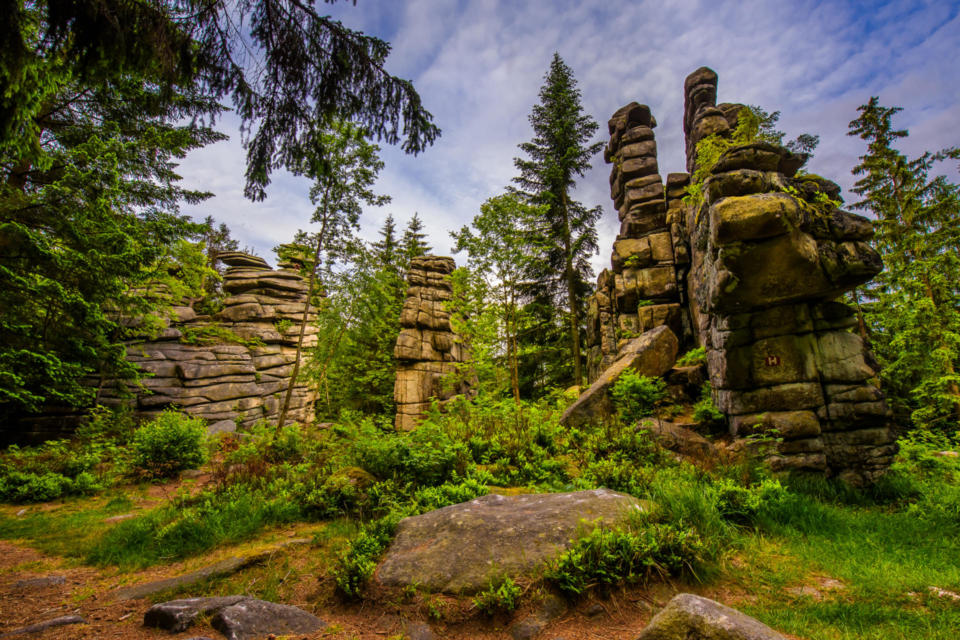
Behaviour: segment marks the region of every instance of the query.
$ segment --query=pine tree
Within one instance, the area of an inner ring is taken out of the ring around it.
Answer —
[[[933,153],[927,152],[912,161],[891,145],[908,136],[908,131],[893,129],[892,117],[902,109],[883,107],[875,97],[859,108],[860,116],[850,123],[850,133],[868,142],[868,149],[852,172],[859,177],[852,190],[864,198],[853,206],[874,214],[875,245],[885,262],[885,271],[863,292],[872,346],[884,366],[882,374],[888,396],[900,413],[910,413],[915,425],[955,430],[960,424],[960,273],[960,187],[942,175],[931,177],[930,172],[940,160],[960,158],[960,147]]]
[[[384,67],[391,46],[383,41],[352,30],[318,11],[318,0],[273,0],[261,2],[212,2],[208,0],[143,0],[135,2],[81,2],[9,0],[0,10],[0,30],[5,36],[0,61],[0,153],[15,155],[25,167],[33,163],[52,106],[44,97],[67,80],[91,88],[102,87],[130,74],[143,78],[166,100],[191,89],[219,99],[229,97],[241,121],[247,155],[246,196],[262,200],[272,171],[279,166],[290,168],[317,151],[311,145],[323,142],[311,134],[312,123],[335,120],[359,123],[371,136],[402,147],[407,153],[419,153],[441,133],[410,82],[387,74]]]
[[[411,259],[417,257],[429,254],[433,249],[426,241],[426,234],[422,232],[423,228],[423,224],[417,211],[413,216],[408,222],[401,239],[401,252],[403,259],[404,270],[407,268]]]
[[[380,239],[372,244],[372,249],[375,257],[381,266],[386,267],[398,267],[399,247],[396,235],[396,227],[395,220],[392,214],[388,214],[383,225],[379,231]]]
[[[589,282],[593,275],[588,258],[598,251],[595,224],[601,213],[601,207],[588,208],[570,197],[577,178],[591,168],[590,160],[603,146],[602,142],[590,142],[598,128],[597,122],[583,111],[580,92],[571,70],[556,52],[539,93],[540,102],[533,107],[529,120],[534,130],[533,140],[518,145],[529,159],[514,159],[520,174],[514,181],[531,204],[546,206],[546,215],[528,228],[531,245],[539,249],[539,260],[534,261],[529,276],[535,283],[529,296],[541,312],[551,308],[564,310],[568,326],[570,355],[573,367],[573,381],[578,385],[582,383],[581,329],[585,300],[591,289]]]

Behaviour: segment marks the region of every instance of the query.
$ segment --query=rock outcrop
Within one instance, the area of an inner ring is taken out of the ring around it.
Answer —
[[[412,259],[407,274],[408,289],[400,317],[401,330],[396,343],[394,354],[398,362],[395,386],[395,399],[397,407],[396,428],[409,431],[418,424],[434,399],[443,401],[467,390],[465,383],[456,381],[458,365],[468,360],[468,352],[452,328],[446,303],[452,299],[452,287],[449,276],[455,268],[453,258],[423,255]]]
[[[612,271],[603,271],[588,309],[588,372],[593,380],[620,357],[634,331],[669,325],[684,347],[704,346],[714,402],[728,418],[732,435],[738,438],[765,431],[781,439],[767,459],[773,470],[808,470],[843,477],[855,483],[870,482],[887,469],[895,452],[888,408],[873,380],[878,371],[858,332],[855,312],[836,298],[875,276],[883,267],[878,255],[867,242],[873,234],[869,219],[841,210],[840,187],[813,174],[797,174],[807,157],[766,141],[729,147],[709,170],[692,202],[684,200],[697,166],[697,144],[709,136],[730,137],[743,105],[717,102],[717,75],[705,67],[687,77],[684,87],[684,127],[688,173],[669,173],[664,187],[657,174],[651,115],[647,107],[633,103],[617,111],[609,123],[611,137],[605,158],[612,163],[611,192],[622,222],[612,258]]]
[[[223,280],[224,308],[212,317],[200,315],[189,304],[174,308],[175,317],[156,339],[128,345],[128,359],[149,375],[142,381],[145,391],[137,390],[134,401],[123,397],[108,385],[101,392],[100,402],[107,405],[132,402],[138,418],[147,419],[172,406],[212,422],[232,421],[239,426],[248,426],[261,419],[276,419],[293,369],[300,322],[308,293],[306,283],[298,271],[289,268],[271,269],[262,258],[238,252],[221,253],[219,258],[227,267]],[[291,399],[290,420],[308,424],[313,420],[315,395],[302,381],[295,388]],[[304,344],[307,348],[316,343],[315,310],[310,306]]]
[[[743,613],[714,601],[700,596],[684,593],[676,596],[655,616],[639,635],[638,640],[684,640],[693,638],[705,640],[788,640],[785,636]]]
[[[608,124],[610,139],[604,153],[605,160],[613,165],[610,177],[611,193],[621,224],[611,257],[612,268],[600,273],[596,293],[589,302],[587,320],[587,366],[589,379],[594,380],[617,359],[628,341],[653,328],[666,324],[676,336],[682,335],[686,322],[678,285],[677,262],[687,260],[685,251],[676,251],[668,223],[666,194],[658,166],[654,129],[656,122],[646,105],[632,103],[616,111]]]
[[[635,497],[603,489],[568,493],[507,496],[490,495],[401,520],[395,538],[376,573],[376,581],[385,586],[415,585],[429,590],[450,593],[473,593],[488,587],[492,578],[531,576],[578,538],[589,533],[598,520],[613,527],[644,507]]]
[[[563,414],[560,419],[561,424],[570,427],[578,427],[588,422],[601,419],[605,415],[611,415],[613,411],[610,399],[609,391],[623,373],[629,370],[650,377],[660,377],[672,368],[676,360],[679,343],[673,332],[666,326],[661,325],[625,343],[619,353],[619,358],[602,372],[586,391],[582,392],[576,401]]]

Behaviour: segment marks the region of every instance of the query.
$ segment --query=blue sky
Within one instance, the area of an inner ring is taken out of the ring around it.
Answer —
[[[484,200],[502,192],[515,173],[513,162],[519,144],[533,135],[527,119],[554,51],[572,68],[582,91],[585,111],[602,124],[597,138],[606,133],[605,121],[619,107],[633,100],[650,105],[660,125],[656,129],[661,174],[683,170],[682,86],[685,75],[706,64],[719,73],[719,101],[750,103],[782,113],[780,125],[790,138],[804,131],[821,135],[821,144],[808,168],[850,189],[852,168],[863,151],[862,141],[844,135],[857,107],[876,94],[882,103],[905,108],[895,123],[911,132],[901,149],[910,155],[960,143],[960,1],[823,2],[778,0],[650,1],[612,0],[358,0],[357,5],[342,1],[322,8],[347,26],[389,41],[394,47],[386,68],[395,75],[412,80],[444,135],[418,157],[383,144],[380,192],[393,196],[392,204],[364,212],[362,235],[372,240],[388,212],[402,223],[418,211],[436,253],[450,255],[450,231],[469,223]],[[240,242],[272,261],[272,247],[288,240],[310,220],[309,182],[282,173],[275,175],[266,202],[252,203],[242,197],[244,156],[234,118],[225,117],[219,125],[232,139],[195,152],[180,165],[187,185],[215,192],[216,197],[184,211],[200,219],[208,214],[229,225]],[[580,181],[575,196],[588,206],[603,205],[596,270],[609,266],[609,252],[619,224],[608,191],[609,168],[598,154],[592,170]],[[943,168],[958,179],[955,165]]]

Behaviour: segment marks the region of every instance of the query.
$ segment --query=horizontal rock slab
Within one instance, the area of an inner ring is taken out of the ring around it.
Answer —
[[[638,640],[788,640],[787,637],[775,631],[752,617],[712,600],[691,594],[677,594],[650,622],[639,635]]]
[[[661,376],[672,368],[676,360],[679,343],[674,333],[667,326],[659,326],[630,341],[621,349],[619,358],[599,376],[597,380],[564,412],[560,419],[561,423],[569,427],[576,427],[612,413],[612,407],[608,392],[623,373],[629,369],[650,377]]]
[[[40,622],[0,634],[0,638],[8,638],[35,634],[46,630],[69,625],[80,624],[86,624],[85,619],[78,615],[67,615]]]
[[[645,507],[635,497],[603,489],[567,493],[518,495],[514,496],[490,495],[401,520],[396,535],[374,577],[383,586],[398,587],[413,585],[432,591],[451,593],[474,593],[488,587],[491,580],[507,576],[514,578],[534,575],[576,539],[589,533],[598,519],[608,526],[615,526]]]

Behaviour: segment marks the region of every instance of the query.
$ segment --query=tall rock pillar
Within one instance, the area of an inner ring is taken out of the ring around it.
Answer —
[[[853,310],[836,298],[879,273],[883,263],[868,242],[873,232],[868,219],[840,209],[840,187],[826,179],[797,172],[807,158],[774,144],[759,142],[731,147],[720,156],[701,185],[702,201],[686,210],[686,232],[693,260],[689,275],[690,307],[700,343],[706,348],[708,370],[717,406],[729,417],[731,431],[736,437],[764,431],[778,437],[775,453],[767,459],[773,470],[812,470],[843,477],[855,483],[872,481],[888,467],[896,450],[889,424],[890,412],[873,380],[878,370],[861,337],[852,330],[858,323]],[[726,135],[736,124],[741,105],[716,104],[717,75],[703,67],[686,78],[684,116],[688,169],[695,172],[697,143],[709,135]]]
[[[452,287],[449,276],[455,268],[454,259],[447,257],[423,256],[412,259],[407,275],[408,288],[400,318],[401,329],[394,352],[398,362],[395,392],[397,411],[395,423],[398,429],[410,430],[418,424],[434,399],[445,400],[465,391],[465,383],[456,382],[457,365],[466,361],[468,354],[459,337],[453,332],[446,303],[452,299]]]
[[[678,280],[677,262],[687,260],[686,250],[676,251],[668,220],[665,189],[658,168],[656,145],[653,129],[657,124],[648,107],[634,102],[619,109],[608,122],[610,139],[604,154],[606,162],[613,165],[610,176],[611,194],[622,226],[613,246],[610,270],[604,270],[598,278],[597,293],[588,300],[587,327],[587,345],[588,379],[593,381],[616,360],[621,347],[632,338],[660,325],[666,325],[678,336],[682,336],[685,323]]]

